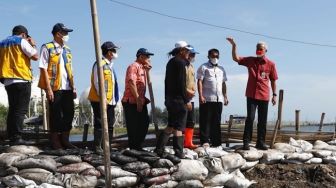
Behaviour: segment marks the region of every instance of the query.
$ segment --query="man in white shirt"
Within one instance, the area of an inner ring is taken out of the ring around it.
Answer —
[[[52,32],[54,40],[41,46],[41,56],[39,64],[40,70],[40,74],[39,87],[45,90],[49,104],[49,117],[52,146],[55,149],[76,148],[69,141],[69,136],[72,126],[72,122],[74,115],[74,104],[73,99],[76,98],[76,90],[74,85],[72,69],[72,55],[69,47],[64,44],[68,41],[69,37],[68,33],[74,31],[68,28],[61,23],[58,23],[54,25]]]
[[[38,59],[38,55],[35,42],[28,34],[28,30],[22,25],[16,25],[12,31],[12,36],[10,36],[0,42],[0,80],[5,86],[8,97],[8,103],[9,105],[7,119],[7,134],[12,144],[29,144],[31,143],[22,139],[22,127],[25,114],[27,113],[31,94],[31,86],[32,76],[30,60],[36,61]]]
[[[209,148],[210,144],[215,147],[220,146],[222,142],[221,137],[221,116],[223,104],[228,105],[227,91],[225,81],[227,80],[225,71],[223,67],[218,64],[219,58],[219,51],[216,49],[210,49],[208,52],[208,57],[209,61],[200,66],[197,72],[197,80],[199,96],[200,108],[200,143],[204,146]]]

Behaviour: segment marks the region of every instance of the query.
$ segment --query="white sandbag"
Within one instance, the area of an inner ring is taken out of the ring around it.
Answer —
[[[120,188],[125,187],[131,187],[137,184],[138,180],[138,178],[136,177],[120,177],[118,178],[112,179],[112,183],[111,181],[112,187]]]
[[[314,146],[310,143],[306,141],[302,140],[296,140],[292,138],[290,138],[289,143],[291,145],[295,147],[300,148],[300,150],[305,151],[310,151],[313,147]],[[298,149],[297,152],[299,151]]]
[[[55,176],[50,172],[47,170],[40,168],[32,168],[28,169],[19,170],[18,175],[26,179],[32,180],[36,183],[38,184],[47,183],[55,185],[63,186],[63,181],[56,176]]]
[[[26,154],[16,153],[1,153],[0,156],[0,166],[12,166],[13,163],[20,160],[24,159],[28,156]]]
[[[210,172],[218,174],[223,173],[224,171],[222,164],[222,162],[220,158],[210,157],[204,157],[199,159],[204,165],[208,170]]]
[[[262,160],[261,158],[260,163],[273,164],[278,163],[279,161],[284,159],[285,155],[281,151],[277,150],[268,150],[264,152],[263,155]]]
[[[255,183],[258,183],[254,181],[255,180],[250,181],[247,179],[245,177],[241,172],[239,169],[237,169],[231,173],[232,176],[233,177],[226,181],[227,182],[223,185],[226,187],[233,188],[246,188]]]
[[[336,139],[332,140],[327,143],[330,145],[336,145]]]
[[[329,146],[325,148],[325,150],[334,151],[336,151],[336,145],[329,145]]]
[[[208,174],[208,169],[204,166],[202,162],[197,160],[192,160],[182,159],[180,163],[178,165],[178,170],[172,174],[172,180],[180,181],[187,180],[197,180],[204,181]]]
[[[76,174],[69,174],[69,176],[68,177],[64,179],[64,182],[65,188],[94,188],[97,184],[97,177],[95,176],[84,176]]]
[[[153,177],[147,177],[143,179],[143,182],[147,185],[162,184],[168,182],[171,178],[172,177],[168,174],[165,175],[164,175]]]
[[[134,173],[130,172],[124,170],[119,167],[113,166],[111,166],[110,169],[110,173],[112,178],[116,178],[128,176],[126,177],[134,177],[138,176]],[[97,170],[100,171],[101,174],[105,176],[105,168],[104,166],[101,166],[97,167]]]
[[[233,177],[233,175],[226,172],[227,173],[216,174],[212,174],[208,176],[206,180],[203,181],[203,185],[207,187],[223,186],[221,187],[223,187],[227,181]]]
[[[18,175],[14,175],[10,176],[7,176],[3,178],[2,179],[2,183],[3,183],[9,187],[26,187],[31,185],[36,186],[36,183],[34,181],[23,178]]]
[[[250,150],[238,150],[238,152],[242,157],[248,161],[255,161],[260,159],[261,157],[262,159],[263,153],[259,151],[255,148],[252,148],[251,146]]]
[[[92,165],[86,162],[81,162],[79,163],[75,163],[62,166],[57,168],[57,172],[65,174],[77,174],[87,169],[94,168]]]
[[[314,142],[314,144],[313,149],[320,150],[322,150],[328,147],[330,145],[328,144],[327,143],[320,140],[318,140]]]
[[[307,164],[321,164],[323,162],[322,158],[312,157],[314,158],[312,158],[305,162]]]
[[[55,160],[49,157],[40,157],[38,158],[28,158],[21,160],[17,161],[12,165],[20,169],[38,168],[41,168],[47,170],[51,172],[55,172],[57,168]]]
[[[179,182],[179,183],[176,188],[202,188],[204,187],[202,183],[200,182],[202,181],[196,180],[186,180]]]
[[[246,163],[239,169],[245,171],[252,168],[259,163],[259,160],[255,161],[246,161]]]
[[[286,154],[285,158],[288,160],[297,160],[303,162],[304,162],[312,158],[313,158],[313,154],[311,153],[289,153],[291,154]]]
[[[176,181],[169,180],[168,182],[158,185],[153,185],[148,188],[175,188],[178,184],[178,182]]]
[[[236,153],[232,153],[225,155],[221,157],[223,167],[224,171],[228,171],[230,172],[241,167],[245,164],[246,161],[240,154]]]
[[[323,157],[323,161],[324,163],[336,165],[336,156],[328,156],[324,158]]]
[[[20,153],[28,155],[36,155],[40,153],[41,151],[40,149],[34,146],[19,145],[15,145],[10,147],[6,150],[8,153]]]
[[[273,146],[273,148],[280,151],[284,153],[292,153],[296,152],[296,148],[293,146],[289,144],[285,143],[275,143]]]
[[[224,151],[222,147],[220,146],[218,147],[208,147],[210,148],[199,147],[194,150],[198,155],[200,157],[208,156],[211,157],[220,157],[224,155],[228,154],[228,152]]]
[[[315,157],[323,158],[329,156],[331,156],[332,152],[333,151],[325,150],[313,150],[312,152]]]
[[[33,188],[63,188],[63,186],[59,186],[46,183],[43,183],[40,185]]]
[[[197,160],[198,158],[198,154],[194,151],[187,148],[184,148],[184,153],[186,158],[188,159]]]

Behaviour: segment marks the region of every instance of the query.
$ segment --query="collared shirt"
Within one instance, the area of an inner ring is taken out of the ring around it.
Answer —
[[[247,97],[260,100],[269,101],[270,80],[274,80],[273,81],[278,79],[278,77],[275,65],[272,61],[265,57],[261,59],[256,57],[244,57],[239,60],[239,65],[246,66],[248,70],[248,80],[246,90],[246,97]]]
[[[197,72],[197,78],[198,80],[202,80],[202,90],[203,96],[207,102],[224,102],[224,97],[222,91],[222,84],[226,81],[227,81],[226,73],[223,67],[217,64],[217,66],[212,65],[210,62],[207,62],[202,65],[199,68]]]
[[[21,42],[21,48],[24,54],[30,58],[34,55],[38,53],[36,49],[30,45],[28,41],[26,39],[22,39]],[[20,79],[6,78],[5,80],[4,78],[4,83],[2,83],[6,86],[10,85],[14,83],[19,83],[28,82],[28,81]]]
[[[116,105],[118,99],[116,97],[118,91],[115,90],[119,90],[116,87],[117,85],[115,77],[117,75],[113,75],[116,73],[113,70],[113,62],[108,60],[107,58],[103,57],[103,60],[106,62],[110,69],[112,73],[111,75],[112,77],[112,81],[114,84],[112,85],[113,89],[112,99],[109,103],[108,105]],[[96,62],[93,68],[93,72],[94,86],[98,94],[99,94],[99,86],[98,77],[97,68],[97,64]]]
[[[132,104],[136,104],[136,96],[133,96],[132,92],[131,91],[131,87],[130,82],[131,82],[136,86],[138,95],[143,102],[144,104],[146,100],[145,96],[146,92],[146,73],[145,69],[142,64],[138,63],[139,62],[135,62],[128,66],[125,79],[125,88],[124,95],[122,101],[123,102],[127,102]]]
[[[60,65],[61,79],[61,86],[60,90],[72,90],[70,86],[70,82],[68,79],[68,77],[67,72],[65,68],[63,56],[61,54],[59,62],[60,60]],[[39,64],[39,68],[47,69],[48,68],[49,58],[49,53],[47,47],[44,45],[43,44],[41,51],[40,59]],[[62,46],[55,41],[53,41],[54,44],[56,49],[55,49],[57,53],[62,54],[63,52],[63,46]]]

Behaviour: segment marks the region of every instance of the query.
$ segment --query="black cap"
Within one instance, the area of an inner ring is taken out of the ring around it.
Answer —
[[[107,51],[113,49],[120,48],[118,47],[114,44],[114,43],[110,41],[105,41],[107,42],[104,42],[101,46],[102,51]]]
[[[12,35],[19,35],[23,33],[26,33],[24,34],[28,35],[28,31],[27,28],[22,25],[18,25],[14,27],[12,31]]]
[[[145,48],[141,48],[137,51],[136,56],[137,57],[140,55],[148,55],[150,56],[154,55],[154,54],[150,52]]]
[[[61,31],[66,32],[72,32],[73,30],[74,29],[70,29],[66,27],[63,23],[58,23],[54,25],[52,30],[52,34],[54,34],[58,32],[63,32]]]

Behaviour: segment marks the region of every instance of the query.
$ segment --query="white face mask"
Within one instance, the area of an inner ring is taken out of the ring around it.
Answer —
[[[219,60],[218,58],[210,58],[210,62],[215,65],[218,64]]]
[[[112,53],[113,57],[112,55],[112,59],[117,59],[118,57],[117,51],[116,53]]]
[[[68,42],[69,38],[69,35],[66,35],[62,37],[63,42]]]

